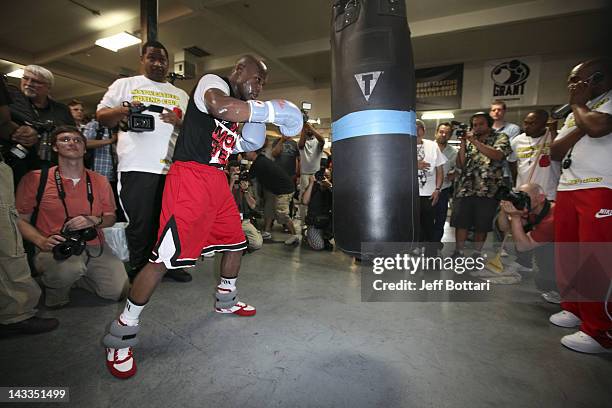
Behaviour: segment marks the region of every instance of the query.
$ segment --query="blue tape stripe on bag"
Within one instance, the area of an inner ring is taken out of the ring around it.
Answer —
[[[382,134],[404,134],[412,136],[416,136],[416,116],[414,111],[378,110],[365,110],[350,113],[332,123],[332,141],[336,142],[344,139],[363,136]]]

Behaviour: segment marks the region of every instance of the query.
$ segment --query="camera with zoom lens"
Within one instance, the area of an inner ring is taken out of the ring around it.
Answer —
[[[300,109],[303,117],[303,121],[305,125],[308,122],[309,118],[308,111],[304,109]]]
[[[243,171],[241,170],[239,174],[239,178],[238,180],[239,182],[246,181],[248,182],[249,180],[249,172],[247,171]]]
[[[242,181],[249,181],[249,169],[247,164],[249,162],[245,160],[242,160],[239,167],[239,182]]]
[[[126,121],[121,121],[119,126],[122,131],[143,132],[155,131],[155,119],[153,115],[142,113],[146,111],[162,113],[164,109],[162,106],[154,105],[133,105],[125,100],[121,105],[129,108],[129,112]]]
[[[96,229],[92,227],[89,227],[84,229],[72,231],[64,229],[59,233],[66,240],[53,247],[52,252],[55,260],[65,260],[69,258],[73,255],[79,255],[86,249],[86,241],[91,241],[97,237],[97,233]]]
[[[495,199],[500,200],[507,201],[511,202],[516,209],[522,210],[526,207],[529,211],[531,208],[531,203],[529,195],[527,193],[520,191],[514,191],[505,186],[500,186],[497,191],[495,195]]]
[[[50,138],[49,137],[51,133],[56,127],[55,123],[51,120],[43,121],[35,121],[29,120],[16,113],[11,112],[11,115],[14,120],[26,126],[32,127],[38,134],[39,141],[38,143],[37,154],[42,161],[51,161],[52,153]],[[19,143],[12,143],[8,146],[3,146],[2,151],[3,155],[5,155],[9,162],[14,162],[25,159],[31,150]]]
[[[319,182],[323,181],[325,178],[325,168],[322,168],[314,174],[315,180]]]
[[[456,121],[452,121],[451,123],[453,127],[456,127],[455,134],[457,138],[461,138],[465,136],[468,129],[469,129],[469,125],[461,122]]]

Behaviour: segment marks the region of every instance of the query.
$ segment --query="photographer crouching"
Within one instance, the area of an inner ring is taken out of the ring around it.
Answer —
[[[551,303],[560,303],[554,267],[554,202],[548,201],[542,187],[536,183],[522,184],[517,191],[508,191],[500,200],[500,212],[497,219],[497,224],[500,230],[504,232],[511,231],[517,251],[522,252],[534,251],[538,271],[535,280],[536,286],[541,292],[544,299]]]
[[[248,170],[237,162],[231,162],[228,164],[229,172],[229,186],[239,211],[242,223],[242,229],[247,239],[249,253],[261,249],[263,242],[263,237],[251,221],[251,217],[252,211],[256,208],[257,202],[250,190],[250,186]]]
[[[333,208],[332,195],[333,186],[330,168],[321,168],[318,172],[310,176],[308,185],[302,196],[302,204],[308,207],[305,222],[307,226],[306,237],[309,246],[315,250],[333,250],[333,246],[330,241],[333,237],[332,208]]]
[[[69,303],[69,292],[73,285],[86,289],[105,299],[119,300],[128,292],[128,278],[122,263],[104,242],[102,228],[112,226],[115,222],[115,201],[111,187],[105,177],[85,169],[83,159],[85,153],[86,139],[76,127],[63,126],[56,129],[50,136],[51,147],[58,155],[58,165],[45,170],[34,170],[23,177],[17,189],[16,205],[20,216],[18,228],[25,239],[35,244],[37,248],[34,263],[45,289],[45,303],[47,307],[59,308]]]

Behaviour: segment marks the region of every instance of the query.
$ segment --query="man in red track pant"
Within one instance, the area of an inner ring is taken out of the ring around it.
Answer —
[[[563,337],[561,343],[572,350],[585,353],[597,353],[612,352],[612,303],[610,299],[612,289],[612,61],[608,58],[598,58],[578,64],[571,72],[568,80],[569,102],[572,110],[552,147],[553,159],[562,160],[563,171],[557,192],[555,233],[557,278],[562,298],[562,311],[551,316],[549,321],[558,326],[568,328],[580,326],[580,331]]]

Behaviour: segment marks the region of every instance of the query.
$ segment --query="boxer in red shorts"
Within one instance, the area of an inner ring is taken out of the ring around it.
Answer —
[[[227,184],[224,168],[231,153],[258,150],[265,141],[265,123],[275,123],[285,136],[294,136],[300,133],[303,123],[302,113],[293,103],[283,100],[255,101],[267,78],[267,68],[263,62],[248,55],[239,59],[229,77],[224,78],[211,74],[204,75],[192,91],[164,189],[158,238],[149,262],[136,277],[123,312],[111,325],[110,331],[104,338],[107,368],[117,378],[129,378],[135,374],[136,368],[132,348],[137,342],[139,316],[167,269],[192,267],[203,253],[223,252],[220,283],[217,287],[215,309],[217,313],[252,316],[257,312],[254,307],[237,300],[236,282],[240,267],[242,251],[246,248],[246,240],[242,230],[239,212]],[[240,132],[239,122],[246,122]]]

